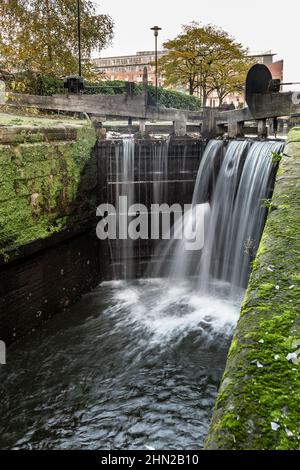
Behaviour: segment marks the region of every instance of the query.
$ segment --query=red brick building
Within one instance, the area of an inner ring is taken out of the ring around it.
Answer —
[[[147,68],[149,81],[150,85],[155,83],[155,66],[154,68],[155,55],[155,51],[138,52],[134,55],[110,57],[98,58],[94,59],[95,69],[101,73],[104,80],[120,80],[129,81],[137,83],[141,83],[143,79],[143,72],[145,65]],[[275,54],[269,51],[258,53],[250,53],[249,57],[253,58],[257,63],[265,64],[270,70],[274,79],[278,79],[283,80],[283,70],[284,64],[283,60],[278,61],[274,61]],[[235,107],[243,106],[244,102],[244,96],[240,94],[233,94],[227,96],[224,101],[227,105],[233,103]],[[216,107],[219,105],[218,95],[213,91],[208,98],[207,106]],[[164,78],[162,74],[159,74],[158,81],[159,86],[164,86]],[[159,58],[165,53],[161,51],[158,54]],[[179,91],[188,92],[180,87]]]
[[[155,51],[144,51],[142,52],[138,52],[134,55],[99,58],[94,59],[95,69],[103,74],[103,80],[120,80],[129,81],[137,83],[141,83],[143,80],[143,73],[145,65],[148,71],[148,79],[150,84],[155,84],[155,66],[153,65],[155,61]],[[158,79],[159,86],[163,86],[164,82],[162,75],[159,75]],[[164,52],[158,52],[158,59],[162,56]]]

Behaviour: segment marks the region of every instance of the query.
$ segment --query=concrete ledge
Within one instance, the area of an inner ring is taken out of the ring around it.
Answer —
[[[59,125],[51,127],[45,127],[41,126],[35,127],[33,126],[24,125],[20,126],[2,126],[0,129],[0,144],[12,144],[45,142],[60,141],[68,141],[77,139],[77,132],[80,128],[79,126],[65,125]]]
[[[276,182],[273,201],[270,205],[270,213],[254,266],[248,289],[243,304],[240,318],[230,350],[224,375],[215,407],[213,418],[206,442],[206,449],[237,450],[259,449],[270,450],[300,449],[300,245],[300,128],[295,128],[290,132]]]

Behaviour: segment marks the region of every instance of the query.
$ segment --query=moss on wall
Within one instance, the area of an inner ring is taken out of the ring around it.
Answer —
[[[290,132],[276,183],[273,201],[275,209],[270,212],[258,254],[253,264],[253,270],[230,351],[225,372],[215,407],[213,418],[206,444],[206,449],[274,449],[279,450],[300,448],[300,236],[299,232],[300,220],[300,128],[295,128]]]
[[[76,127],[76,139],[69,141],[43,142],[39,133],[35,134],[32,139],[24,138],[22,131],[16,135],[12,144],[8,145],[0,145],[0,261],[6,261],[10,259],[16,254],[18,247],[27,243],[50,235],[65,228],[77,218],[87,216],[95,207],[92,200],[86,201],[79,195],[90,189],[96,178],[95,163],[91,154],[92,149],[95,143],[95,131],[89,125]]]

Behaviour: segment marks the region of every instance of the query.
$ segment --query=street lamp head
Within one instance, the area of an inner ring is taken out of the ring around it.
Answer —
[[[153,26],[155,27],[149,28],[154,31],[154,35],[157,36],[158,36],[158,32],[163,29],[158,26]]]

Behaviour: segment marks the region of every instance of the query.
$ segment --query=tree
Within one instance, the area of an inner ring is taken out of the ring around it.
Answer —
[[[30,71],[59,76],[76,73],[78,69],[77,60],[77,0],[1,0],[0,7],[0,67],[4,68],[9,71]],[[97,15],[93,2],[89,0],[81,0],[81,22],[82,52],[84,73],[88,75],[91,71],[91,54],[94,49],[101,50],[109,44],[113,36],[113,20],[107,15]]]
[[[251,65],[251,62],[246,60],[242,57],[237,57],[222,61],[211,68],[211,76],[209,80],[210,88],[211,90],[215,90],[218,96],[219,102],[219,106],[223,105],[224,100],[229,94],[239,92],[243,92],[245,84],[247,73]]]
[[[205,107],[209,93],[215,88],[215,81],[213,77],[225,64],[229,67],[230,63],[235,71],[235,64],[247,63],[247,55],[246,50],[227,33],[221,29],[211,25],[202,26],[195,22],[188,25],[183,26],[183,32],[174,39],[165,42],[163,46],[167,53],[160,60],[160,65],[165,75],[167,85],[182,85],[188,88],[190,95],[194,94],[196,90],[201,90],[202,103]],[[231,83],[230,89],[234,89],[234,84]],[[224,94],[223,87],[222,94]]]

